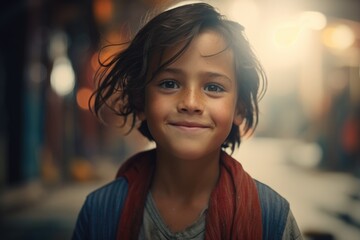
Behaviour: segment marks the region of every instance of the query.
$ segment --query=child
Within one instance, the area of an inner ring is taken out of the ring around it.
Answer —
[[[243,26],[227,20],[208,4],[197,3],[185,5],[168,10],[151,19],[137,34],[126,49],[119,53],[105,68],[95,95],[95,113],[99,118],[102,107],[108,107],[131,123],[132,130],[140,120],[139,132],[156,143],[156,148],[133,156],[122,165],[114,181],[90,194],[80,212],[73,239],[256,239],[301,239],[301,235],[289,208],[288,202],[267,186],[251,178],[237,161],[223,151],[228,148],[232,151],[240,145],[241,136],[257,126],[258,114],[258,97],[262,93],[260,85],[264,86],[266,82],[265,74],[244,36]]]

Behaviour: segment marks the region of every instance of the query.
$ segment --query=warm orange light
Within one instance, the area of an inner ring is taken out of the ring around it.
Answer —
[[[346,49],[352,46],[355,40],[355,36],[353,31],[349,26],[340,24],[341,25],[331,26],[326,28],[323,32],[323,43],[328,47],[341,50]]]
[[[89,110],[89,108],[88,103],[90,98],[92,94],[92,90],[88,88],[83,88],[79,89],[76,95],[76,97],[77,103],[80,108],[84,110]],[[93,102],[91,102],[90,105],[93,106]]]
[[[91,58],[91,62],[90,62],[92,70],[97,71],[102,64],[106,64],[110,62],[116,54],[117,54],[121,52],[127,48],[130,42],[130,40],[128,36],[125,27],[123,31],[111,31],[107,32],[105,37],[102,39],[103,41],[101,44],[102,47],[96,52],[94,52]]]
[[[91,67],[95,72],[100,66],[99,61],[98,56],[99,58],[99,54],[100,53],[96,52],[92,55],[91,60]]]
[[[93,5],[95,18],[96,18],[97,22],[102,23],[106,23],[110,21],[112,17],[112,14],[113,4],[111,0],[95,0]]]

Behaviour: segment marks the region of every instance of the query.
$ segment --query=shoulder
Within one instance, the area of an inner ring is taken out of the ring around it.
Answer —
[[[94,202],[101,202],[103,203],[108,201],[114,198],[118,198],[124,196],[126,196],[128,188],[128,184],[125,178],[117,178],[111,182],[97,189],[92,192],[87,196],[87,200],[90,200]]]
[[[116,235],[116,229],[118,222],[119,215],[120,215],[124,204],[128,189],[127,181],[123,178],[119,178],[94,191],[88,195],[78,217],[72,240],[73,239],[114,239]]]
[[[258,192],[262,213],[262,217],[263,231],[264,236],[263,239],[282,239],[282,238],[287,221],[288,216],[290,208],[288,201],[273,189],[267,185],[256,180],[255,181]]]
[[[289,204],[287,200],[269,186],[257,180],[253,180],[255,181],[258,192],[259,197],[261,202],[263,203],[270,207],[276,205],[278,205],[283,208],[283,207],[288,208],[289,206]]]
[[[301,234],[301,232],[293,215],[291,210],[289,210],[288,219],[287,217],[287,222],[283,235],[282,239],[287,240],[302,240],[303,238]]]
[[[123,203],[124,203],[128,189],[127,181],[123,178],[119,178],[101,187],[90,193],[87,197],[85,202],[84,207],[88,208],[89,211],[96,215],[101,214],[108,214],[108,212],[113,212],[120,211]]]
[[[128,184],[125,178],[119,178],[99,188],[92,192],[88,195],[84,204],[92,214],[98,217],[102,216],[104,217],[109,214],[120,213],[126,197],[128,189]]]

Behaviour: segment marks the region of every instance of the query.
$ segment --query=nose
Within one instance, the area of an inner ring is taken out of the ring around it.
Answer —
[[[177,108],[179,112],[183,113],[194,114],[200,114],[203,112],[204,108],[204,101],[201,90],[193,89],[185,89],[181,95],[180,94],[180,99],[179,99]]]

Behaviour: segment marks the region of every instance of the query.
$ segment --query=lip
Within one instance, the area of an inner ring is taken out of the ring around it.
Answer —
[[[170,122],[167,124],[178,129],[184,130],[187,131],[193,131],[207,129],[211,127],[209,125],[197,122],[181,121],[177,121],[173,122]]]

